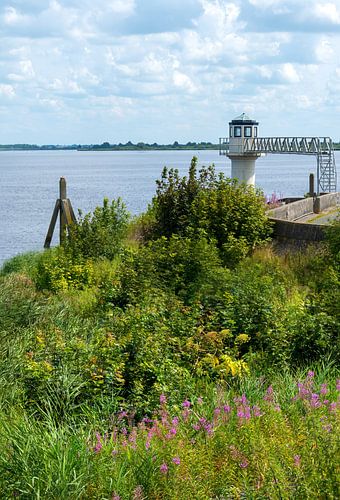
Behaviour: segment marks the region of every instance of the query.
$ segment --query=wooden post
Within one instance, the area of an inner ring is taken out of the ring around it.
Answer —
[[[314,180],[314,174],[312,173],[310,173],[309,178],[309,196],[313,197],[315,195]]]
[[[59,239],[60,245],[64,242],[66,234],[66,228],[67,222],[63,205],[63,203],[67,198],[67,194],[66,181],[64,177],[61,177],[59,183],[59,188],[60,210],[60,214],[59,218],[60,222],[59,231]]]
[[[56,202],[47,234],[44,245],[44,248],[49,248],[52,240],[53,234],[58,216],[59,212],[60,229],[59,227],[59,241],[61,245],[64,242],[66,234],[67,229],[72,223],[76,223],[76,218],[72,206],[71,201],[67,198],[67,194],[66,179],[63,177],[61,177],[59,183],[59,198]]]

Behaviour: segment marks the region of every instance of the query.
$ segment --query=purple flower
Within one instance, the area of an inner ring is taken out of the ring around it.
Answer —
[[[102,448],[101,435],[98,433],[96,433],[96,437],[97,441],[95,446],[94,447],[93,451],[96,453],[99,453]]]
[[[172,460],[173,463],[177,465],[180,465],[180,461],[181,462],[179,457],[177,456],[178,457],[174,457]]]
[[[274,393],[272,385],[270,385],[267,390],[265,396],[262,398],[266,401],[272,403],[274,399]]]
[[[160,467],[160,472],[163,474],[167,474],[168,470],[168,467],[166,463],[162,463]]]
[[[332,424],[325,424],[327,425],[323,425],[322,428],[324,430],[328,432],[328,433],[331,432],[332,428]]]
[[[262,411],[261,413],[261,408],[258,406],[254,405],[252,409],[253,409],[253,414],[255,417],[259,417],[263,415]]]
[[[315,375],[314,371],[310,370],[309,372],[308,370],[307,377],[309,378],[313,378]]]
[[[190,408],[191,405],[190,401],[186,400],[182,403],[183,408]]]
[[[204,404],[203,403],[203,398],[202,397],[198,397],[197,399],[197,403],[200,405]]]
[[[328,384],[325,383],[321,384],[320,393],[320,394],[324,395],[328,393],[328,390],[327,385]]]
[[[247,459],[244,459],[243,461],[239,463],[240,468],[244,468],[243,469],[248,467],[249,463]]]
[[[172,420],[172,424],[175,426],[177,426],[179,422],[179,418],[178,417],[174,417]]]
[[[201,428],[200,424],[193,424],[192,427],[194,430],[199,431]]]
[[[331,412],[335,412],[336,411],[337,403],[335,402],[331,402],[333,403],[330,403],[329,407],[329,411]]]
[[[321,404],[319,400],[319,395],[315,393],[312,393],[311,398],[310,404],[312,408],[318,408],[322,405]]]
[[[143,500],[144,496],[143,491],[143,487],[140,485],[139,485],[134,489],[133,493],[132,500]]]
[[[294,455],[294,465],[297,467],[299,467],[301,463],[301,456],[299,455]]]
[[[340,379],[338,379],[336,383],[336,387],[337,391],[340,391]]]
[[[159,400],[160,398],[160,403],[161,405],[166,404],[167,400],[166,402],[166,396],[163,394],[161,394]]]
[[[214,409],[214,415],[217,416],[220,414],[221,410],[219,407],[218,407]]]
[[[231,410],[231,406],[229,405],[225,405],[223,406],[223,410],[225,413],[229,413]]]
[[[113,492],[112,496],[112,500],[121,500],[121,498],[117,493]]]

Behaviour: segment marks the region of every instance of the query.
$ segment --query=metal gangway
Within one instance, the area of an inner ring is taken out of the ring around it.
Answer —
[[[327,137],[257,137],[253,138],[244,138],[237,146],[233,145],[231,151],[228,138],[220,138],[219,149],[220,155],[246,155],[249,153],[250,156],[270,153],[271,154],[286,154],[313,155],[317,157],[317,195],[321,192],[335,192],[337,187],[337,176],[336,167],[333,144],[331,138]]]

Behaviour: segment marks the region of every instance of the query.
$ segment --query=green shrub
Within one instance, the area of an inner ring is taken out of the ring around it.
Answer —
[[[81,289],[87,286],[91,285],[93,277],[93,265],[90,260],[86,260],[80,256],[75,256],[62,247],[58,247],[48,251],[40,258],[37,268],[36,283],[38,290],[48,290],[53,292],[64,291],[70,288]]]
[[[120,199],[114,200],[109,205],[109,200],[105,197],[102,207],[98,207],[91,213],[89,213],[84,216],[80,213],[80,217],[77,223],[71,226],[69,234],[65,244],[66,252],[74,257],[80,257],[88,259],[94,259],[103,258],[112,259],[118,255],[122,248],[122,242],[127,232],[129,216],[125,206]]]
[[[213,166],[201,168],[197,176],[197,158],[193,157],[191,164],[188,177],[180,177],[177,170],[164,168],[161,179],[157,183],[157,191],[149,211],[152,222],[149,227],[149,235],[155,239],[161,236],[170,237],[173,233],[185,236],[203,232],[210,239],[215,240],[225,262],[229,264],[234,264],[245,256],[247,252],[263,241],[267,240],[271,231],[269,222],[266,216],[262,193],[251,186],[240,184],[235,180],[225,178],[223,174],[217,175]]]

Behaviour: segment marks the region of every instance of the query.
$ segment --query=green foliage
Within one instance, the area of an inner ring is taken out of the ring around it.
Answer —
[[[340,266],[340,215],[338,218],[333,221],[328,227],[326,231],[326,238],[328,246],[332,256],[336,263]]]
[[[127,231],[129,216],[124,205],[120,199],[114,200],[109,205],[109,200],[105,197],[102,207],[97,207],[93,213],[89,213],[84,216],[81,213],[77,224],[72,225],[65,246],[66,252],[71,255],[88,259],[92,259],[103,258],[112,259],[118,255],[122,248],[122,243]]]
[[[40,258],[37,268],[36,282],[38,290],[48,290],[54,292],[67,290],[68,288],[81,289],[92,284],[93,272],[93,265],[91,261],[85,259],[80,256],[72,254],[62,247],[58,247],[48,251]]]
[[[149,232],[154,239],[163,236],[168,237],[173,234],[188,235],[198,232],[204,232],[208,238],[215,240],[225,262],[229,264],[236,263],[258,244],[268,239],[271,231],[269,222],[266,216],[262,193],[251,186],[240,184],[235,180],[225,178],[223,174],[217,175],[213,166],[201,168],[197,176],[197,158],[193,157],[188,176],[181,178],[177,170],[164,168],[161,179],[157,181],[157,193],[148,212],[153,215],[154,221]]]

